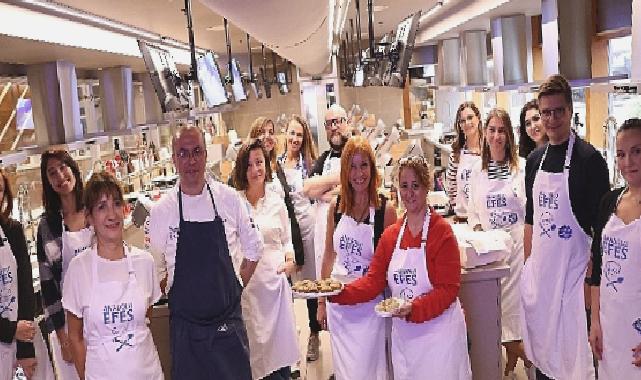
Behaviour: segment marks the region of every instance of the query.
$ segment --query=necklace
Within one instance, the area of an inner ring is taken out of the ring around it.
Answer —
[[[356,218],[356,209],[354,206],[353,213],[355,218],[354,218],[356,222],[361,223],[363,222],[365,218],[368,214],[369,212],[369,208],[367,204],[366,206],[360,215],[360,217],[358,218]]]

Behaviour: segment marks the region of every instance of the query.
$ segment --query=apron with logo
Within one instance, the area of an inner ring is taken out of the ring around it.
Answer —
[[[456,203],[454,210],[457,216],[462,217],[467,217],[467,213],[470,191],[470,180],[473,167],[480,161],[480,156],[475,154],[470,153],[464,150],[461,150],[460,155],[457,172],[456,184],[457,188]]]
[[[327,216],[329,208],[329,203],[319,200],[315,204],[316,211],[315,212],[315,217],[318,222],[314,224],[314,231],[315,263],[316,278],[320,278],[320,273],[325,249],[325,245],[327,224]],[[330,157],[331,153],[329,154],[324,163],[322,175],[327,175],[341,172],[340,171],[340,157]]]
[[[436,379],[461,380],[470,380],[472,375],[467,348],[467,333],[462,309],[458,298],[441,315],[423,323],[413,323],[400,318],[394,318],[392,325],[392,360],[395,380]],[[433,289],[428,274],[426,263],[426,247],[430,218],[430,209],[428,208],[422,230],[420,247],[401,249],[400,245],[407,223],[405,216],[387,272],[387,281],[393,296],[404,299],[409,302]]]
[[[387,365],[385,351],[385,320],[375,314],[375,305],[382,300],[384,296],[380,295],[373,300],[355,305],[342,305],[331,303],[327,303],[327,319],[331,342],[334,373],[337,380],[366,379],[387,379]],[[366,274],[374,254],[374,221],[375,211],[374,207],[370,207],[369,224],[359,223],[346,214],[342,215],[334,231],[333,245],[336,256],[331,276],[347,284],[361,277]]]
[[[83,316],[84,335],[87,348],[86,353],[85,376],[86,380],[97,379],[163,379],[159,358],[150,331],[145,322],[146,315],[149,305],[148,299],[137,281],[130,249],[125,247],[128,275],[127,281],[99,281],[98,263],[100,259],[95,248],[89,251],[92,256],[92,282],[89,289],[91,297],[87,310]]]
[[[602,278],[600,288],[600,318],[603,337],[603,357],[598,368],[600,380],[641,379],[641,369],[631,364],[633,357],[631,349],[635,347],[641,343],[641,277],[638,272],[641,267],[641,219],[637,219],[626,225],[614,212],[603,229],[601,242],[602,254]]]
[[[575,380],[594,379],[594,369],[588,340],[583,285],[589,256],[591,239],[581,227],[572,211],[568,183],[571,157],[576,135],[571,133],[566,154],[563,173],[548,173],[541,169],[547,153],[547,148],[541,160],[532,191],[534,205],[532,247],[531,255],[525,263],[521,278],[521,292],[523,312],[522,335],[527,356],[541,372],[550,377],[561,380],[570,379]]]
[[[520,278],[523,265],[523,245],[525,201],[518,193],[516,181],[523,180],[523,177],[517,174],[510,175],[509,179],[489,179],[486,171],[482,171],[478,181],[474,186],[479,186],[474,192],[476,201],[481,204],[478,211],[483,230],[487,231],[495,229],[501,229],[510,233],[512,246],[508,248],[508,254],[505,259],[505,263],[510,267],[510,275],[503,279],[501,285],[502,289],[501,302],[502,342],[521,340],[520,305]]]
[[[0,253],[0,317],[13,321],[18,321],[18,288],[17,263],[9,243],[0,227],[0,236],[1,240]],[[9,344],[0,342],[0,374],[0,380],[8,380],[12,379],[16,368],[16,342],[15,339]]]

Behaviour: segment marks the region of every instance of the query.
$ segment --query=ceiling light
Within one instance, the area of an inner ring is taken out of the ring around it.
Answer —
[[[373,12],[380,12],[385,10],[389,8],[389,6],[385,5],[377,5],[373,6]]]
[[[207,31],[212,31],[219,32],[224,31],[224,25],[218,25],[214,26],[211,26],[206,28]]]

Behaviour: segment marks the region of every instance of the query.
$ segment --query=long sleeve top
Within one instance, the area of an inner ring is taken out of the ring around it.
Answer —
[[[38,225],[37,236],[37,256],[39,264],[39,269],[41,285],[41,295],[45,319],[44,320],[44,327],[46,334],[65,327],[65,316],[62,304],[61,279],[62,281],[62,218],[59,214],[53,215],[43,214]]]
[[[18,320],[22,320],[33,321],[35,312],[35,298],[33,286],[32,270],[24,232],[21,224],[17,220],[10,219],[5,223],[0,223],[0,226],[4,232],[17,263],[18,301]],[[17,326],[17,321],[13,321],[0,317],[0,342],[7,343],[11,343],[15,338]],[[17,358],[19,359],[35,357],[35,351],[32,343],[19,341],[17,343]]]
[[[461,277],[461,270],[460,255],[457,241],[449,224],[445,219],[432,210],[426,246],[426,253],[425,258],[428,275],[433,288],[426,293],[415,298],[412,302],[412,309],[406,320],[411,322],[420,323],[428,321],[442,314],[457,298],[460,287]],[[386,229],[380,239],[369,269],[366,275],[347,285],[338,296],[330,297],[329,301],[341,304],[353,304],[365,302],[373,299],[382,292],[387,284],[387,272],[404,218],[400,218],[397,222]],[[400,248],[420,247],[421,232],[414,237],[407,226],[401,239]]]

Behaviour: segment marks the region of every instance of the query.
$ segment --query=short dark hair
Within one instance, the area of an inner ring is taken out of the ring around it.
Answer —
[[[572,90],[570,85],[566,79],[562,75],[556,74],[547,78],[544,83],[540,85],[538,96],[537,98],[540,103],[542,97],[547,96],[559,95],[563,95],[564,98],[569,107],[571,112],[573,112],[572,95]]]
[[[617,131],[617,134],[626,131],[632,130],[641,131],[641,119],[637,118],[631,118],[624,121]]]
[[[122,188],[118,180],[110,173],[106,171],[98,172],[92,174],[85,187],[84,198],[84,203],[86,211],[89,215],[93,212],[93,208],[98,204],[103,195],[110,196],[114,200],[124,202],[124,197]]]
[[[265,181],[270,182],[272,178],[272,170],[266,150],[264,149],[262,140],[250,138],[241,146],[237,156],[233,173],[233,184],[236,189],[240,191],[248,190],[247,172],[250,152],[257,149],[262,151],[265,159]]]
[[[54,189],[48,179],[47,172],[47,166],[50,159],[57,159],[70,168],[75,178],[75,185],[73,190],[76,202],[76,211],[83,210],[83,183],[78,165],[66,150],[51,150],[42,152],[40,168],[43,187],[42,197],[43,201],[43,206],[48,217],[59,218],[59,214],[61,209],[61,202],[60,197]]]
[[[0,176],[2,177],[3,185],[3,195],[2,202],[0,205],[0,222],[7,223],[11,215],[13,207],[13,193],[10,186],[9,180],[4,170],[0,168]]]

